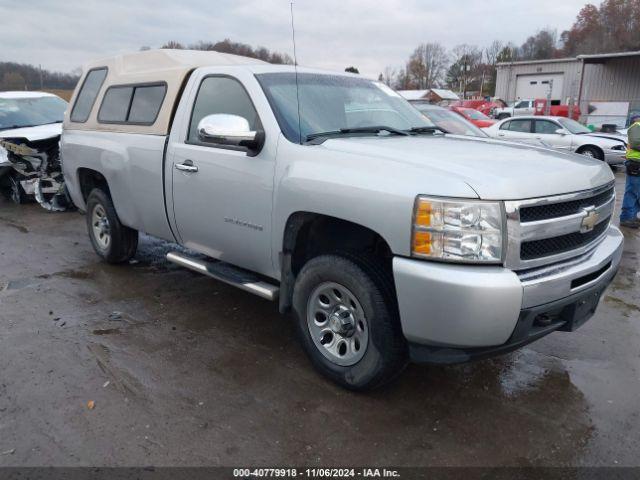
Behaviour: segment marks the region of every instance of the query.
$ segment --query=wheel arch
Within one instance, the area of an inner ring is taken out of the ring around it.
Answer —
[[[604,155],[604,150],[600,146],[593,144],[584,144],[586,145],[581,145],[577,150],[576,148],[576,153],[581,154],[587,149],[592,149],[596,151],[599,155],[598,159],[600,160],[604,160],[605,156]]]
[[[85,206],[89,195],[94,188],[101,188],[106,194],[111,195],[107,179],[103,174],[96,170],[84,167],[82,167],[77,169],[77,175],[78,183]]]
[[[280,311],[284,313],[290,309],[294,283],[297,275],[307,261],[321,254],[339,251],[349,251],[366,252],[382,261],[382,267],[391,269],[393,255],[389,242],[378,232],[366,226],[344,219],[329,215],[305,211],[298,211],[291,214],[287,219],[284,230],[280,257],[281,277],[280,302]]]

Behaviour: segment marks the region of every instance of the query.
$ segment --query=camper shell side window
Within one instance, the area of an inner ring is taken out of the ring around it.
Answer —
[[[98,114],[98,123],[109,124],[154,125],[166,96],[167,88],[166,82],[154,82],[154,83],[119,85],[110,86],[105,93]]]

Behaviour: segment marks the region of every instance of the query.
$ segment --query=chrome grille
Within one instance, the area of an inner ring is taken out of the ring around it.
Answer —
[[[520,222],[526,222],[542,220],[570,215],[580,212],[581,209],[590,206],[600,206],[608,202],[614,194],[614,188],[612,187],[605,191],[592,197],[558,203],[548,204],[521,208],[520,213]]]
[[[600,236],[607,229],[610,217],[595,226],[593,230],[584,233],[576,232],[546,239],[536,240],[521,243],[521,249],[520,256],[522,260],[528,260],[566,252],[570,251],[583,246],[591,242]]]
[[[595,189],[563,195],[525,200],[505,202],[507,218],[507,233],[508,237],[505,263],[507,267],[516,270],[523,270],[562,261],[587,252],[599,243],[605,236],[613,213],[615,198],[613,183]]]

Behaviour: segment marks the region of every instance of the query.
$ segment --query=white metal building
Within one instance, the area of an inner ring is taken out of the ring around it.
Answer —
[[[582,55],[572,58],[502,63],[498,64],[496,88],[496,96],[506,101],[521,99],[547,98],[549,94],[552,100],[562,103],[579,104],[585,122],[599,125],[606,123],[615,123],[620,125],[626,122],[631,114],[640,112],[640,51],[608,54]]]

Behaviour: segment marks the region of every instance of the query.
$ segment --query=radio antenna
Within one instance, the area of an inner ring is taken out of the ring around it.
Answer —
[[[296,82],[296,95],[297,107],[299,134],[299,143],[302,144],[301,116],[300,113],[300,99],[299,90],[297,53],[296,50],[295,30],[294,23],[294,1],[292,0],[290,3],[291,27],[292,33],[293,50],[294,58],[295,84]]]

